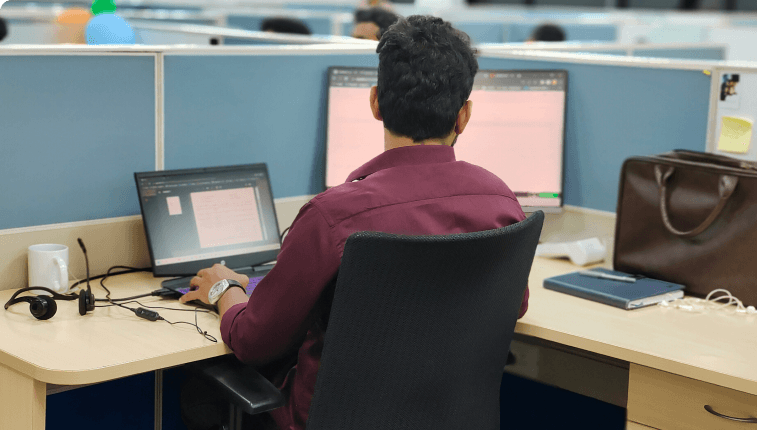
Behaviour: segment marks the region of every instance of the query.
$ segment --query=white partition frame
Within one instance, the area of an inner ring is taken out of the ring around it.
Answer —
[[[708,119],[706,152],[715,153],[747,161],[757,162],[757,143],[754,135],[749,149],[746,154],[738,154],[721,151],[717,149],[719,137],[717,136],[719,112],[718,108],[720,93],[720,78],[721,74],[726,72],[730,73],[751,74],[757,77],[757,62],[753,63],[741,62],[721,62],[711,70],[713,78],[711,83],[710,98],[710,106],[709,110],[710,114]],[[747,96],[755,96],[748,93]]]

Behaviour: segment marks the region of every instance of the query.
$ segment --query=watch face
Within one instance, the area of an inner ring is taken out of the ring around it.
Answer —
[[[228,286],[228,282],[225,280],[221,280],[212,286],[209,292],[208,297],[211,304],[215,303]]]

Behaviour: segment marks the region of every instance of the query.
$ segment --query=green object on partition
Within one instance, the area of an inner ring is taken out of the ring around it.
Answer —
[[[538,196],[542,198],[559,198],[561,194],[557,193],[539,193],[539,195]]]
[[[95,0],[93,3],[91,8],[93,15],[97,15],[105,13],[114,13],[116,10],[116,6],[114,0]]]

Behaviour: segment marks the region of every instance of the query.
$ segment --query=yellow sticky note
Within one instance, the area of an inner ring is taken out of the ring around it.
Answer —
[[[718,150],[736,153],[747,153],[752,137],[752,127],[753,123],[751,120],[734,117],[724,116],[722,119],[721,131],[718,143]]]

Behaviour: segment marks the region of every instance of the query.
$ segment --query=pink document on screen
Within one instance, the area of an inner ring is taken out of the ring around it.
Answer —
[[[200,244],[204,248],[259,241],[263,239],[262,232],[254,188],[231,189],[197,192],[191,193],[191,198]]]
[[[560,192],[561,186],[565,92],[559,91],[477,91],[472,92],[470,99],[473,103],[471,120],[455,145],[456,158],[480,166],[501,177],[514,192]]]
[[[351,172],[383,152],[384,148],[384,138],[383,123],[373,117],[369,102],[370,88],[331,87],[329,95],[329,106],[327,131],[328,135],[326,185],[330,187],[338,185],[344,182]]]
[[[457,159],[469,162],[487,169],[505,181],[514,192],[527,192],[532,193],[551,192],[558,193],[561,189],[565,93],[561,91],[494,91],[474,90],[469,98],[473,101],[472,117],[465,131],[458,139],[455,149]],[[343,182],[350,173],[383,151],[383,124],[373,118],[368,101],[370,90],[366,88],[333,87],[330,89],[326,186],[335,186]]]
[[[181,206],[180,197],[176,196],[168,197],[167,196],[166,200],[168,207],[169,215],[182,215],[182,210]]]

